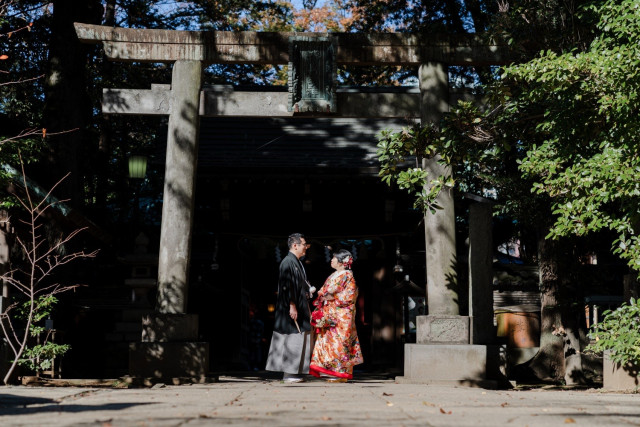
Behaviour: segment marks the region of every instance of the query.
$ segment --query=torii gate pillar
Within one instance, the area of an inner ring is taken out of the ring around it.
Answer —
[[[179,60],[174,63],[172,75],[172,111],[169,117],[161,228],[158,278],[157,311],[163,313],[184,314],[186,310],[193,221],[195,186],[199,136],[199,110],[202,75],[202,66],[200,61],[189,61]]]
[[[209,367],[209,343],[198,341],[198,316],[186,313],[188,290],[197,161],[199,137],[200,97],[202,81],[202,62],[197,60],[177,60],[173,65],[171,91],[171,112],[169,116],[160,243],[156,313],[143,317],[142,342],[131,344],[129,359],[129,371],[134,376],[162,379],[173,378],[185,378],[198,382],[205,381]]]
[[[458,292],[456,265],[455,212],[452,192],[444,189],[438,197],[437,202],[442,208],[434,213],[426,212],[425,219],[427,293],[429,314],[425,316],[417,316],[416,344],[405,344],[404,376],[395,378],[397,382],[463,385],[477,385],[487,387],[497,387],[500,378],[498,350],[496,346],[478,345],[472,336],[471,317],[459,315]],[[420,64],[419,73],[421,100],[421,123],[438,123],[443,113],[448,112],[448,77],[446,64],[437,62]],[[450,169],[438,162],[438,155],[424,161],[422,167],[428,171],[430,179],[451,174]],[[472,244],[481,243],[481,236],[474,232]],[[478,265],[474,251],[471,265],[475,270]],[[492,310],[491,305],[478,308],[482,310]],[[474,287],[479,287],[473,280]],[[474,271],[474,279],[478,274]]]
[[[437,202],[442,208],[434,213],[425,212],[425,237],[427,289],[429,315],[459,315],[459,308],[457,298],[457,281],[455,265],[456,259],[455,215],[452,190],[445,189],[438,195]],[[419,76],[421,100],[421,120],[422,124],[439,122],[443,114],[449,111],[449,96],[448,73],[446,65],[441,63],[432,62],[422,64],[419,68]],[[428,171],[430,179],[451,174],[451,168],[439,163],[439,155],[423,161],[423,168]]]

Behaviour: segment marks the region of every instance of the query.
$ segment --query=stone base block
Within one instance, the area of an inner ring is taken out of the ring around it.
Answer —
[[[611,360],[609,352],[605,350],[603,357],[603,389],[610,390],[636,390],[640,389],[640,366],[629,364],[623,367]]]
[[[491,388],[500,387],[508,383],[503,375],[504,369],[504,350],[499,346],[473,345],[443,345],[405,344],[405,355],[404,376],[395,379],[400,382],[476,386]]]
[[[201,342],[144,342],[130,344],[129,353],[129,375],[137,377],[163,379],[184,378],[206,379],[209,367],[209,343]]]
[[[198,315],[192,314],[177,314],[151,313],[142,317],[142,342],[162,342],[175,341],[194,342],[198,340]]]
[[[425,316],[417,316],[417,329],[416,342],[419,344],[470,344],[470,319],[468,316],[448,315],[427,315]]]

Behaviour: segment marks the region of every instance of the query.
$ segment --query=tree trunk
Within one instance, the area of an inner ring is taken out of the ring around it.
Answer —
[[[489,17],[489,14],[482,9],[484,8],[488,9],[492,6],[489,4],[481,4],[481,0],[465,0],[465,4],[474,24],[474,29],[476,33],[482,33],[487,29]]]
[[[515,380],[526,381],[537,381],[559,383],[564,382],[568,385],[586,383],[582,368],[581,351],[579,329],[579,315],[571,307],[573,296],[564,291],[568,283],[568,270],[573,260],[563,255],[562,246],[558,241],[543,238],[548,234],[548,227],[540,230],[538,242],[541,300],[541,331],[540,348],[537,354],[529,361],[516,367],[514,374]]]
[[[92,112],[87,89],[87,57],[91,47],[80,44],[75,33],[73,22],[100,24],[102,16],[102,6],[100,1],[92,0],[54,0],[49,49],[48,68],[45,83],[45,98],[44,124],[48,132],[64,132],[59,135],[49,137],[49,155],[46,179],[48,186],[56,182],[67,173],[71,172],[70,177],[64,181],[58,191],[58,197],[71,200],[72,205],[80,206],[83,199],[81,189],[82,176],[79,164],[80,152],[87,137],[85,130]]]
[[[566,385],[585,384],[588,382],[585,376],[582,366],[581,339],[580,341],[579,321],[580,315],[568,307],[563,312],[562,320],[564,327],[564,334],[563,338],[564,344],[563,350],[565,365],[564,381]]]
[[[544,239],[547,230],[542,230],[539,237],[538,248],[541,297],[541,328],[540,349],[534,358],[525,364],[530,371],[529,375],[542,381],[551,382],[558,382],[563,378],[564,372],[563,341],[556,333],[557,328],[562,326],[562,318],[559,306],[558,295],[560,283],[558,264],[558,242]]]
[[[95,180],[96,184],[95,193],[95,213],[101,215],[99,219],[100,223],[105,220],[107,200],[109,176],[108,170],[109,166],[109,161],[111,156],[112,134],[111,130],[113,125],[110,115],[100,114],[99,119],[99,134],[96,166],[95,171]],[[108,0],[105,5],[105,12],[103,25],[111,27],[115,26],[115,12],[116,0]],[[102,82],[110,81],[112,72],[112,63],[104,58],[101,69]]]
[[[461,34],[466,32],[463,23],[461,15],[461,10],[460,5],[457,0],[444,0],[444,10],[446,15],[448,19],[449,31]]]

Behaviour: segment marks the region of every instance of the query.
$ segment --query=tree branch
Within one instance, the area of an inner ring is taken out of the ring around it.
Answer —
[[[31,129],[26,129],[20,132],[19,134],[12,137],[8,137],[0,140],[0,145],[10,141],[37,135],[42,135],[43,139],[48,135],[55,135],[64,134],[76,131],[80,128],[76,128],[68,130],[48,133],[46,128],[38,129],[40,128],[29,128]]]
[[[44,75],[44,74],[38,76],[29,78],[19,78],[18,80],[0,83],[0,86],[3,86],[17,84],[28,82],[40,79],[45,76]],[[9,138],[12,139],[19,137],[20,136]],[[8,72],[4,71],[2,72],[8,74]],[[6,140],[1,141],[5,143]],[[35,132],[38,133],[40,132]]]

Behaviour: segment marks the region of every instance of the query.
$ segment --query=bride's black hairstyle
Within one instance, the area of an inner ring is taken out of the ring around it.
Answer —
[[[352,254],[348,251],[344,249],[340,249],[333,253],[333,256],[336,257],[337,261],[344,264],[346,259],[351,258],[352,261],[353,259]],[[350,267],[350,263],[348,267],[349,269]]]

